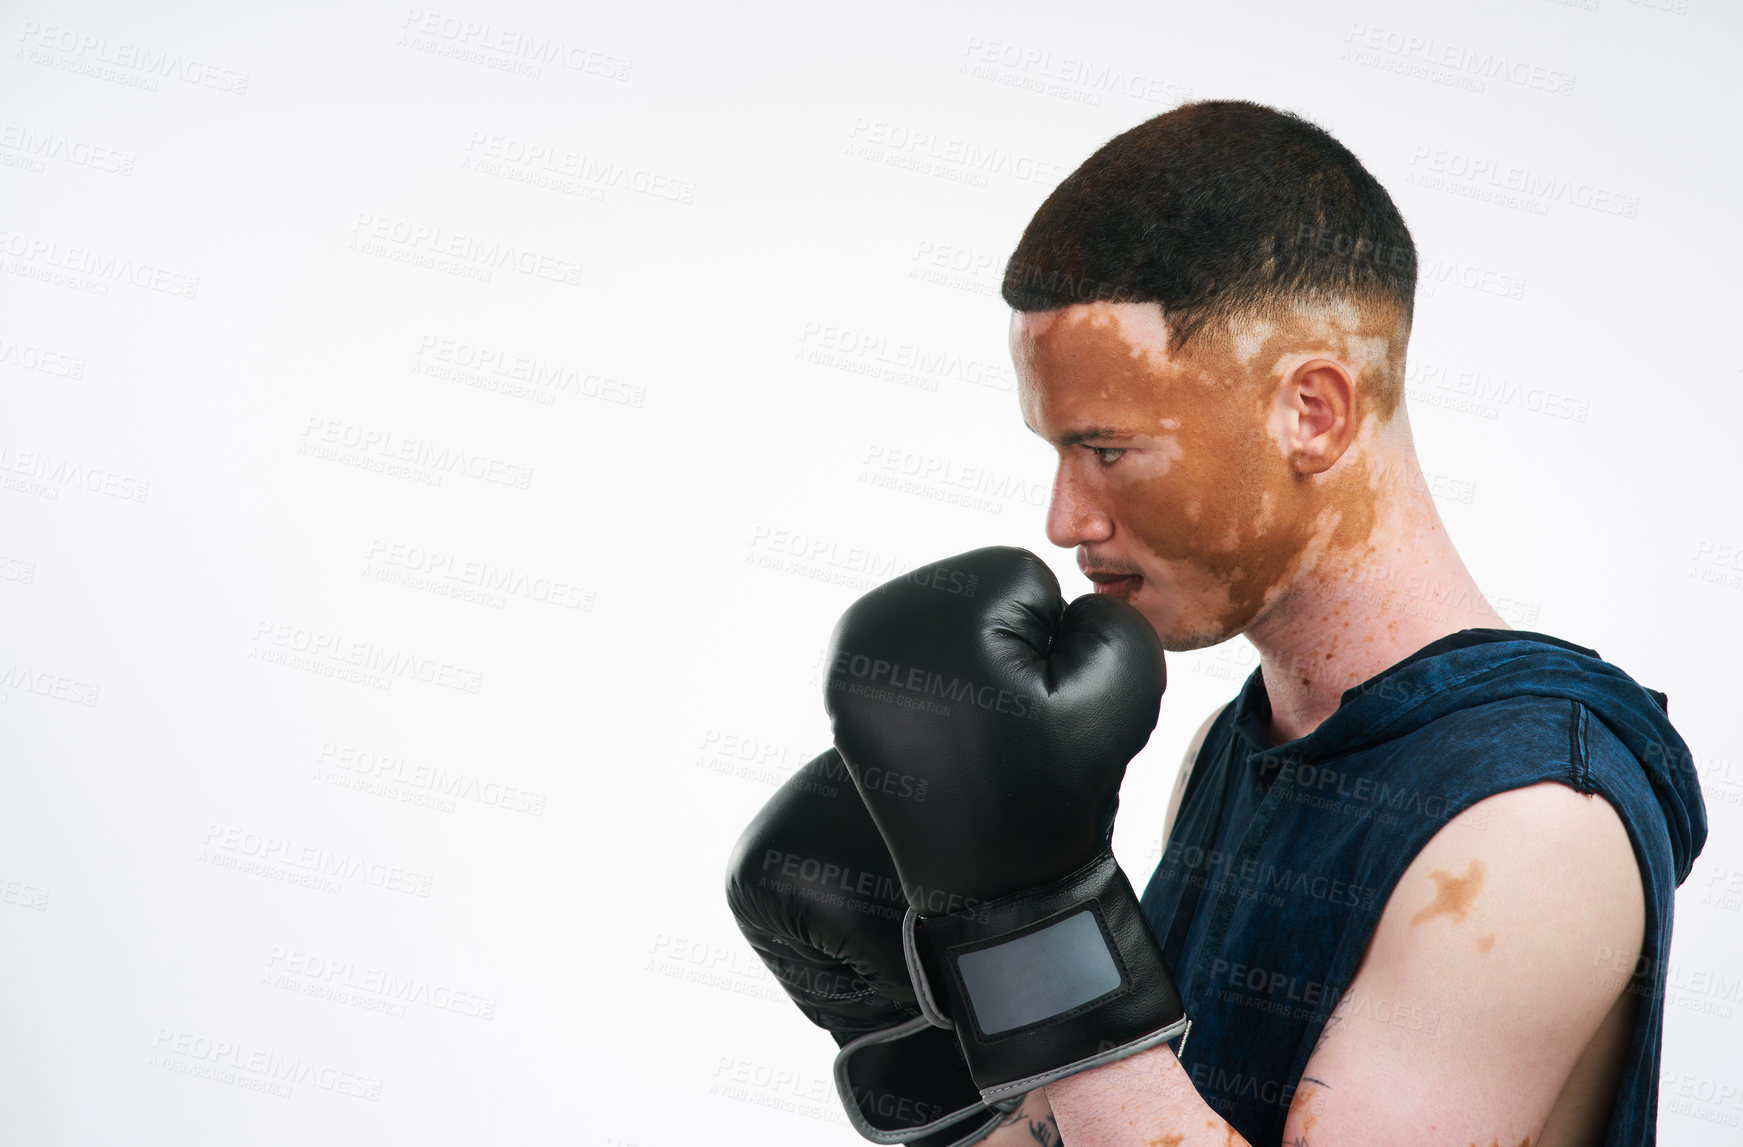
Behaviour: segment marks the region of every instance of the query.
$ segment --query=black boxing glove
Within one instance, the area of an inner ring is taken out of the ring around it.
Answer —
[[[830,749],[796,771],[752,821],[735,846],[728,867],[727,898],[742,933],[803,1013],[835,1038],[839,1048],[832,1074],[850,1120],[862,1136],[880,1143],[917,1143],[927,1147],[963,1147],[987,1136],[1019,1098],[994,1109],[983,1102],[954,1039],[921,1016],[903,953],[902,922],[907,907],[889,853],[835,749]]]
[[[938,1026],[953,1026],[982,1098],[992,1103],[1173,1039],[1189,1026],[1175,986],[1130,884],[1110,851],[1123,772],[1155,727],[1165,680],[1164,652],[1155,632],[1134,608],[1111,597],[1090,595],[1065,604],[1049,567],[1025,550],[993,546],[919,568],[866,593],[841,619],[832,637],[826,695],[835,741],[896,864],[910,906],[904,925],[906,953],[923,1012]],[[891,775],[912,777],[926,797],[917,801],[886,781]]]

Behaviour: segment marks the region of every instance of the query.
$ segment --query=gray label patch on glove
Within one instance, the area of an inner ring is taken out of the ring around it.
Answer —
[[[1119,989],[1123,981],[1092,910],[1086,909],[1014,940],[956,957],[956,963],[981,1031],[987,1035],[1013,1030],[1069,1011]]]

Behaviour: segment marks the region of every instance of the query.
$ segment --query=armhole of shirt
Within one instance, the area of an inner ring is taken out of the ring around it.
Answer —
[[[1164,847],[1171,836],[1180,812],[1183,808],[1195,769],[1197,759],[1201,754],[1211,729],[1220,717],[1235,703],[1231,700],[1211,713],[1195,734],[1182,761],[1170,799],[1170,808],[1166,817],[1162,838]]]

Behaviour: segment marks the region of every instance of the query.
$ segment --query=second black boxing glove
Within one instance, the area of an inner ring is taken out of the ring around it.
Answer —
[[[848,1118],[863,1137],[882,1143],[913,1143],[925,1147],[967,1147],[995,1129],[1001,1112],[984,1104],[952,1035],[928,1023],[920,1013],[902,948],[902,921],[907,907],[890,856],[837,752],[832,748],[799,769],[786,781],[741,835],[728,865],[727,898],[742,933],[805,1016],[831,1033],[839,1046],[833,1073]]]

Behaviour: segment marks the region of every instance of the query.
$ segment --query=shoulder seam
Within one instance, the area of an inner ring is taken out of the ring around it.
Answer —
[[[1570,700],[1571,711],[1569,728],[1570,732],[1570,764],[1572,772],[1572,787],[1581,793],[1589,795],[1595,792],[1591,782],[1588,749],[1588,712],[1583,704]]]

